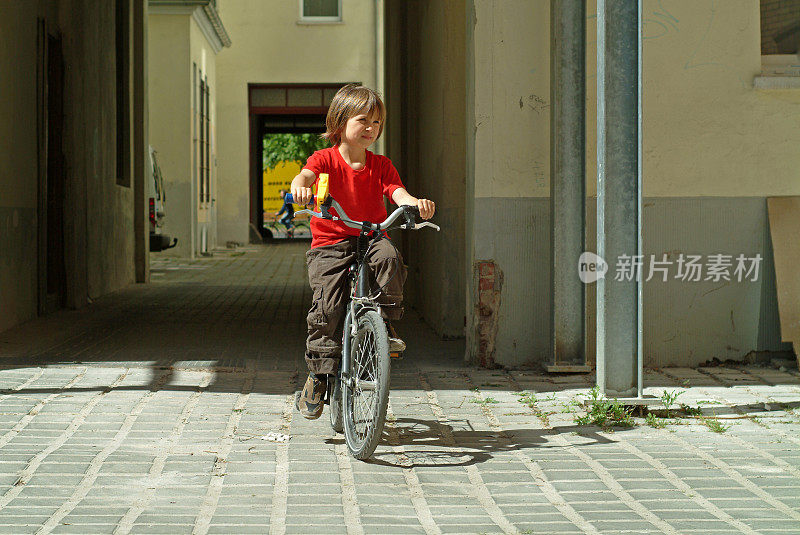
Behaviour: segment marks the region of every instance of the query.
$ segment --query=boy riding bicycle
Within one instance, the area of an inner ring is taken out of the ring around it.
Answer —
[[[316,152],[310,156],[306,165],[292,181],[291,190],[295,203],[304,205],[311,201],[313,186],[321,172],[329,174],[329,192],[353,220],[381,221],[387,217],[383,196],[389,197],[395,204],[418,206],[422,219],[431,219],[436,206],[431,200],[415,198],[406,191],[396,170],[388,158],[366,150],[382,133],[385,116],[385,107],[377,92],[366,87],[350,84],[338,90],[332,101],[327,115],[325,136],[334,146]],[[308,335],[305,359],[309,369],[309,375],[295,406],[305,418],[314,419],[320,416],[323,409],[328,375],[336,373],[341,355],[341,324],[348,292],[348,269],[356,255],[356,239],[360,230],[351,228],[338,221],[314,218],[311,223],[312,241],[307,257],[309,282],[313,292],[313,302],[307,317]],[[402,315],[402,291],[406,273],[400,254],[387,238],[375,243],[369,251],[368,260],[377,287],[382,289],[378,298],[384,321],[398,320]],[[404,347],[389,324],[391,350],[402,351]]]
[[[294,217],[294,208],[291,202],[287,202],[286,197],[286,193],[289,193],[284,189],[280,189],[279,194],[283,202],[283,204],[280,210],[273,215],[276,217],[285,213],[285,215],[278,221],[286,227],[287,236],[291,237],[293,230],[295,226],[292,221]]]

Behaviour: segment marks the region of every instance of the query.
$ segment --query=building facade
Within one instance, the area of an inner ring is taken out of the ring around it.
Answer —
[[[96,3],[85,0],[3,2],[0,65],[16,75],[0,77],[2,121],[0,142],[7,159],[0,182],[0,330],[63,306],[75,307],[148,276],[147,207],[143,188],[148,176],[147,146],[156,149],[167,192],[165,232],[180,239],[177,247],[161,253],[190,257],[226,244],[259,241],[259,135],[276,131],[319,131],[331,95],[345,82],[362,82],[383,92],[389,110],[385,135],[377,149],[392,158],[411,193],[435,199],[442,233],[405,233],[397,238],[410,269],[406,298],[441,337],[467,337],[466,360],[489,365],[545,364],[552,359],[551,67],[550,1],[542,0],[328,0],[321,2],[241,0],[136,0]],[[646,365],[696,365],[712,359],[741,358],[750,352],[789,350],[780,331],[767,198],[800,195],[800,69],[796,51],[800,9],[795,0],[643,1],[642,101],[643,247],[643,344]],[[596,4],[586,2],[586,216],[582,224],[587,252],[596,248]],[[761,259],[758,274],[738,281],[732,264],[727,279],[708,275],[709,262],[739,255]],[[596,318],[595,286],[585,285],[586,358],[593,362]],[[679,276],[680,258],[701,257],[705,270],[698,281]],[[615,276],[619,259],[606,259]],[[654,260],[669,273],[650,271]]]
[[[146,98],[143,73],[146,60],[146,6],[143,0],[124,0],[98,3],[86,0],[40,1],[0,3],[0,96],[0,150],[5,160],[0,177],[0,331],[60,308],[80,308],[98,297],[147,277],[148,253],[144,202]]]
[[[167,198],[162,232],[178,240],[176,247],[158,254],[191,257],[208,252],[216,243],[216,198],[218,194],[217,149],[217,56],[224,47],[231,46],[231,39],[220,16],[221,2],[201,1],[174,2],[167,0],[149,0],[148,47],[154,52],[150,58],[148,70],[149,112],[149,137],[163,175]]]

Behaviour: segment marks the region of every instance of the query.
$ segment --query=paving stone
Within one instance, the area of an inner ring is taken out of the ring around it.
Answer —
[[[609,478],[680,533],[710,535],[738,532],[706,508],[700,496],[761,533],[800,533],[798,523],[711,462],[722,463],[793,510],[800,501],[800,480],[772,458],[800,467],[796,445],[779,435],[800,436],[800,417],[781,410],[764,412],[764,402],[800,402],[800,377],[762,368],[749,373],[723,366],[705,369],[737,387],[707,386],[713,379],[689,368],[667,369],[672,376],[687,377],[699,386],[685,386],[655,370],[646,370],[647,391],[657,396],[665,389],[685,389],[682,399],[693,404],[714,394],[727,402],[707,409],[722,414],[755,413],[769,429],[741,419],[726,434],[716,435],[696,421],[662,430],[643,426],[606,432],[594,427],[578,427],[560,404],[588,392],[593,377],[553,377],[533,371],[474,370],[463,365],[463,342],[442,342],[411,311],[399,326],[416,354],[392,365],[392,406],[404,453],[383,441],[370,463],[337,456],[344,439],[331,431],[325,418],[309,422],[293,414],[290,424],[283,417],[289,395],[300,387],[305,373],[302,350],[310,291],[304,278],[305,244],[286,244],[281,255],[268,254],[269,247],[247,247],[242,257],[230,257],[227,251],[190,262],[154,256],[158,282],[98,300],[85,310],[71,312],[71,326],[59,335],[48,317],[35,320],[54,362],[30,388],[58,390],[86,367],[86,375],[75,388],[49,400],[19,432],[11,430],[46,394],[22,391],[0,396],[0,436],[15,434],[0,450],[0,494],[8,491],[35,457],[57,439],[65,442],[35,465],[30,480],[0,512],[0,533],[34,533],[74,493],[97,454],[122,430],[126,435],[103,462],[84,499],[65,515],[53,533],[111,533],[129,508],[150,496],[131,533],[191,533],[198,514],[210,514],[209,533],[267,533],[276,517],[288,533],[346,533],[345,514],[353,495],[364,534],[425,533],[418,512],[431,515],[443,533],[503,533],[476,496],[488,493],[507,521],[522,533],[581,533],[547,498],[564,500],[603,533],[658,533],[658,528],[642,519],[609,488]],[[141,334],[155,321],[172,332],[161,360],[141,360]],[[541,393],[540,409],[553,410],[551,431],[524,410],[514,393],[526,389]],[[33,376],[34,362],[14,368],[0,367],[0,388],[13,387]],[[692,491],[684,492],[626,445],[659,460]],[[419,376],[424,375],[448,421],[440,425]],[[472,384],[501,402],[484,406],[469,402]],[[284,446],[260,440],[267,432],[288,430],[292,440]],[[97,403],[76,430],[68,427],[91,399]],[[252,385],[244,411],[233,413],[245,384]],[[121,360],[132,365],[120,388],[105,390],[124,370]],[[169,373],[169,385],[152,392],[153,378]],[[135,406],[141,410],[129,431],[121,427]],[[518,457],[523,455],[544,473],[543,481]],[[38,339],[25,339],[23,344],[4,344],[33,351]],[[80,351],[87,364],[79,366],[56,363],[76,359]],[[234,435],[224,435],[233,416],[239,419]],[[604,468],[597,471],[583,459],[588,455]],[[0,333],[0,342],[14,341],[14,332]],[[509,440],[497,433],[496,421],[513,437]],[[185,419],[179,418],[190,399],[195,403]],[[211,374],[208,388],[198,388],[207,373]],[[278,306],[286,321],[273,321]],[[97,347],[81,340],[103,340]],[[72,343],[54,343],[61,335]],[[474,486],[476,471],[483,485]]]
[[[102,525],[100,524],[87,524],[81,525],[77,524],[63,525],[64,524],[56,526],[51,533],[66,534],[83,534],[87,535],[94,534],[112,534],[116,528],[115,524]]]
[[[245,535],[246,534],[255,534],[262,535],[269,532],[269,524],[246,524],[244,525],[236,523],[231,525],[219,524],[212,522],[207,533],[210,535],[230,535],[233,533]]]
[[[180,535],[184,534],[188,535],[192,533],[193,529],[193,525],[165,524],[134,524],[129,533],[134,534],[169,534]]]
[[[337,523],[321,525],[311,525],[307,524],[295,525],[286,524],[285,535],[291,535],[318,534],[321,535],[343,535],[347,533],[346,527],[344,525],[342,520]]]

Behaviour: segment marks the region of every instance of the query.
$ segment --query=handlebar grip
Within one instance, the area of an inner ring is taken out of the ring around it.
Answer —
[[[286,193],[284,199],[284,201],[289,203],[296,204],[291,193]],[[315,197],[312,195],[311,199],[307,205],[311,205],[315,203]]]
[[[421,223],[423,220],[420,215],[419,208],[418,206],[406,205],[405,207],[406,215],[413,218],[413,223]]]

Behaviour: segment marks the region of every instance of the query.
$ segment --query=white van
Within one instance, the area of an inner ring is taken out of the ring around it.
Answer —
[[[147,194],[149,210],[150,234],[149,248],[150,252],[159,252],[163,250],[175,247],[177,243],[177,238],[172,239],[167,235],[162,233],[162,229],[165,216],[165,199],[164,180],[157,162],[156,152],[151,145],[149,151],[152,173],[152,180],[147,180]]]

